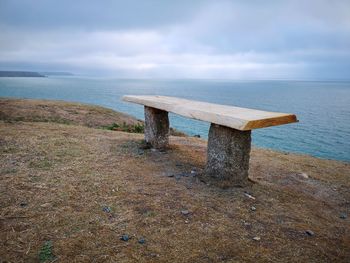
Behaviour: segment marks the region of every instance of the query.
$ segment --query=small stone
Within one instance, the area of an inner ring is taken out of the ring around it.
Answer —
[[[187,218],[185,221],[185,224],[188,224],[189,222],[189,220]]]
[[[341,213],[339,217],[342,219],[346,219],[347,217],[347,215],[345,213]]]
[[[298,175],[303,178],[306,179],[310,178],[309,177],[308,174],[307,174],[303,172],[301,173],[298,174]]]
[[[252,206],[251,209],[252,211],[256,211],[256,207]]]
[[[129,235],[125,234],[121,236],[120,240],[127,242],[130,238],[129,239]]]
[[[309,236],[314,236],[314,232],[311,230],[306,230],[305,233]]]
[[[41,207],[47,208],[48,207],[52,204],[48,203],[44,203],[46,204],[42,204]]]
[[[182,209],[181,214],[186,216],[190,214],[191,213],[187,210],[183,210]]]
[[[167,177],[174,177],[174,174],[166,174]]]
[[[178,182],[181,178],[181,175],[177,174],[176,173],[175,178]]]
[[[186,177],[190,176],[188,175],[190,174],[183,172],[185,173],[181,173],[181,176]]]
[[[110,213],[111,212],[111,208],[107,206],[104,206],[102,210],[107,213]]]
[[[195,175],[196,173],[196,171],[195,170],[191,170],[191,175]]]
[[[144,244],[146,242],[144,238],[142,236],[138,241],[139,244]]]
[[[190,175],[194,175],[189,173],[183,172],[182,172],[178,174],[175,174],[175,178],[178,179],[180,179],[182,177],[189,177]]]
[[[26,207],[28,204],[25,202],[21,202],[20,205],[22,207]]]
[[[252,238],[254,239],[252,240],[256,241],[260,241],[261,238],[258,236]]]
[[[200,138],[202,137],[198,134],[197,134],[192,137]]]
[[[302,174],[300,175],[306,179],[309,178],[308,174],[304,173],[300,173]]]

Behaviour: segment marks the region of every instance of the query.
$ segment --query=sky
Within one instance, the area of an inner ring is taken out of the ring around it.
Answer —
[[[350,0],[252,0],[248,1],[196,0],[141,0],[137,1],[101,0],[0,0],[0,70],[63,71],[92,76],[108,76],[124,78],[178,78],[245,79],[350,80]]]

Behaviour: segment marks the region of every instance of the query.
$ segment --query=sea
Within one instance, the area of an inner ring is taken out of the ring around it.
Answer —
[[[120,99],[125,95],[161,95],[172,96],[207,102],[271,111],[290,113],[296,114],[299,122],[291,124],[255,130],[252,133],[254,146],[273,149],[281,151],[305,154],[327,159],[331,159],[350,162],[350,81],[310,81],[264,80],[254,81],[182,79],[173,80],[151,79],[126,79],[79,77],[54,77],[41,78],[0,78],[0,97],[6,97],[61,100],[99,105],[129,114],[139,119],[144,119],[143,106],[124,102]],[[206,139],[208,135],[209,123],[186,118],[170,113],[170,125],[175,128],[184,132],[191,136],[198,135]]]

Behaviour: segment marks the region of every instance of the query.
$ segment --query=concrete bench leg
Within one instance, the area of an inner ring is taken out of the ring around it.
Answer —
[[[216,181],[221,187],[238,186],[243,186],[248,184],[248,174],[251,145],[251,131],[241,131],[226,127],[214,124],[211,124],[208,137],[207,162],[205,176]]]
[[[168,147],[169,143],[169,125],[168,112],[150,107],[146,106],[144,107],[145,115],[145,141],[150,144],[157,149],[164,149]]]

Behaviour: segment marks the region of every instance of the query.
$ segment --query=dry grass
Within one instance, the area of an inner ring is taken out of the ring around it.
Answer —
[[[12,99],[0,98],[0,120],[7,122],[15,122],[19,121],[26,122],[45,122],[85,126],[93,128],[100,128],[114,130],[133,132],[139,132],[143,130],[144,122],[124,113],[117,112],[111,109],[105,108],[99,106],[86,104],[65,102],[65,101],[42,100],[20,99]],[[186,134],[173,128],[170,128],[170,134],[176,136],[181,136],[185,138]]]
[[[0,262],[39,262],[39,255],[47,255],[48,261],[63,262],[348,262],[350,257],[350,220],[340,218],[341,213],[350,216],[350,164],[317,159],[312,157],[281,153],[253,148],[250,171],[250,176],[254,183],[249,187],[223,190],[202,182],[198,177],[205,164],[206,142],[195,138],[171,137],[171,149],[165,153],[142,149],[142,135],[53,123],[7,122],[0,122],[0,243]],[[127,234],[132,238],[127,242],[120,240],[122,234]],[[188,175],[193,170],[197,170],[194,175],[180,177],[181,173]],[[308,236],[305,230],[311,230],[316,234]],[[181,210],[189,210],[189,215],[182,215]],[[137,243],[142,236],[146,244]],[[246,191],[256,199],[247,198]],[[309,178],[304,178],[301,173],[306,173]],[[256,242],[253,237],[261,237]],[[253,212],[251,206],[257,207]]]
[[[125,123],[130,125],[143,122],[137,120],[129,115],[113,111],[113,110],[93,105],[89,105],[77,103],[72,103],[61,101],[39,100],[15,99],[8,99],[0,98],[0,119],[6,121],[44,122],[51,122],[67,124],[83,125],[84,126],[98,128],[110,125],[113,123],[118,123],[120,124]]]

